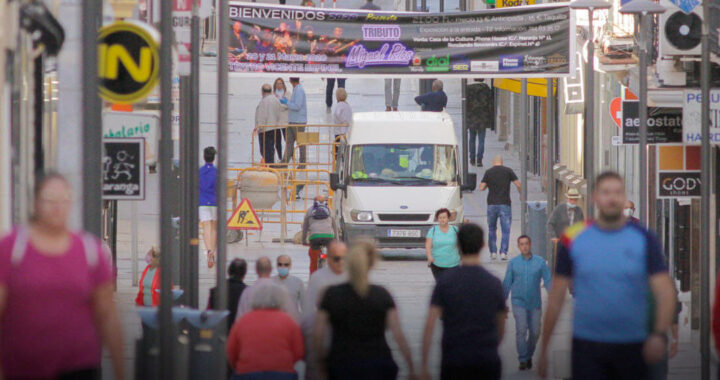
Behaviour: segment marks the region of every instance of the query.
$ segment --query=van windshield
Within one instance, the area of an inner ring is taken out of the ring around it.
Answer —
[[[351,183],[355,185],[404,185],[427,186],[431,185],[444,186],[456,181],[455,148],[450,145],[420,145],[414,144],[410,145],[402,144],[393,145],[383,144],[375,145],[356,145],[351,147],[351,158],[350,173]]]

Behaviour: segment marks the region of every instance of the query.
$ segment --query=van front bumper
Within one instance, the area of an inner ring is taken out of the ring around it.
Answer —
[[[343,229],[343,239],[347,242],[351,242],[358,237],[373,238],[377,243],[379,248],[424,248],[427,232],[433,225],[393,225],[353,224],[344,224]],[[390,234],[399,234],[409,235],[404,237],[392,236]]]

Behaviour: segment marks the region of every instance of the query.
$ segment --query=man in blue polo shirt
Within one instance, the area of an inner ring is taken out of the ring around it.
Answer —
[[[212,268],[215,262],[214,253],[216,248],[217,230],[217,215],[216,188],[217,170],[213,163],[217,152],[215,148],[211,146],[205,148],[203,152],[205,164],[199,169],[199,220],[203,229],[203,235],[205,247],[207,251],[208,268]]]
[[[572,378],[586,380],[615,379],[640,380],[648,378],[648,364],[663,360],[667,347],[667,332],[671,325],[676,305],[674,290],[659,243],[655,235],[636,223],[629,222],[623,213],[626,196],[622,177],[613,172],[605,172],[597,177],[592,196],[599,213],[597,221],[577,224],[568,228],[564,234],[558,247],[556,271],[549,297],[542,337],[539,373],[543,379],[547,374],[547,351],[551,336],[562,309],[569,283],[573,281],[574,293],[572,364]],[[648,295],[651,290],[657,304],[653,331],[648,332]]]
[[[520,255],[512,259],[508,264],[503,284],[505,300],[512,292],[512,310],[516,327],[516,343],[519,361],[519,367],[520,371],[532,368],[532,360],[538,338],[540,334],[540,325],[542,313],[541,288],[541,280],[549,293],[551,281],[551,276],[548,266],[543,258],[532,254],[530,236],[522,235],[517,239]]]

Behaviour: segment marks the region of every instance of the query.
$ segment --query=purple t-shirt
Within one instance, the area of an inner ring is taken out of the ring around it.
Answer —
[[[92,239],[96,246],[94,253],[98,255],[97,263],[91,266],[88,262],[80,234],[73,234],[69,250],[64,255],[51,257],[44,256],[28,242],[22,260],[16,264],[11,263],[12,250],[17,234],[17,229],[0,240],[0,283],[7,288],[7,303],[0,321],[0,360],[5,377],[53,378],[58,373],[80,369],[99,367],[101,360],[101,341],[93,319],[92,298],[93,291],[99,286],[108,283],[112,277],[111,265],[98,240]]]

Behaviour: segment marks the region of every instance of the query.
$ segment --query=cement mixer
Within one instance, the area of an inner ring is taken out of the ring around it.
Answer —
[[[263,169],[250,169],[242,172],[239,177],[238,189],[240,192],[240,198],[248,198],[255,209],[270,209],[276,202],[280,201],[280,187],[281,179],[278,173]]]

